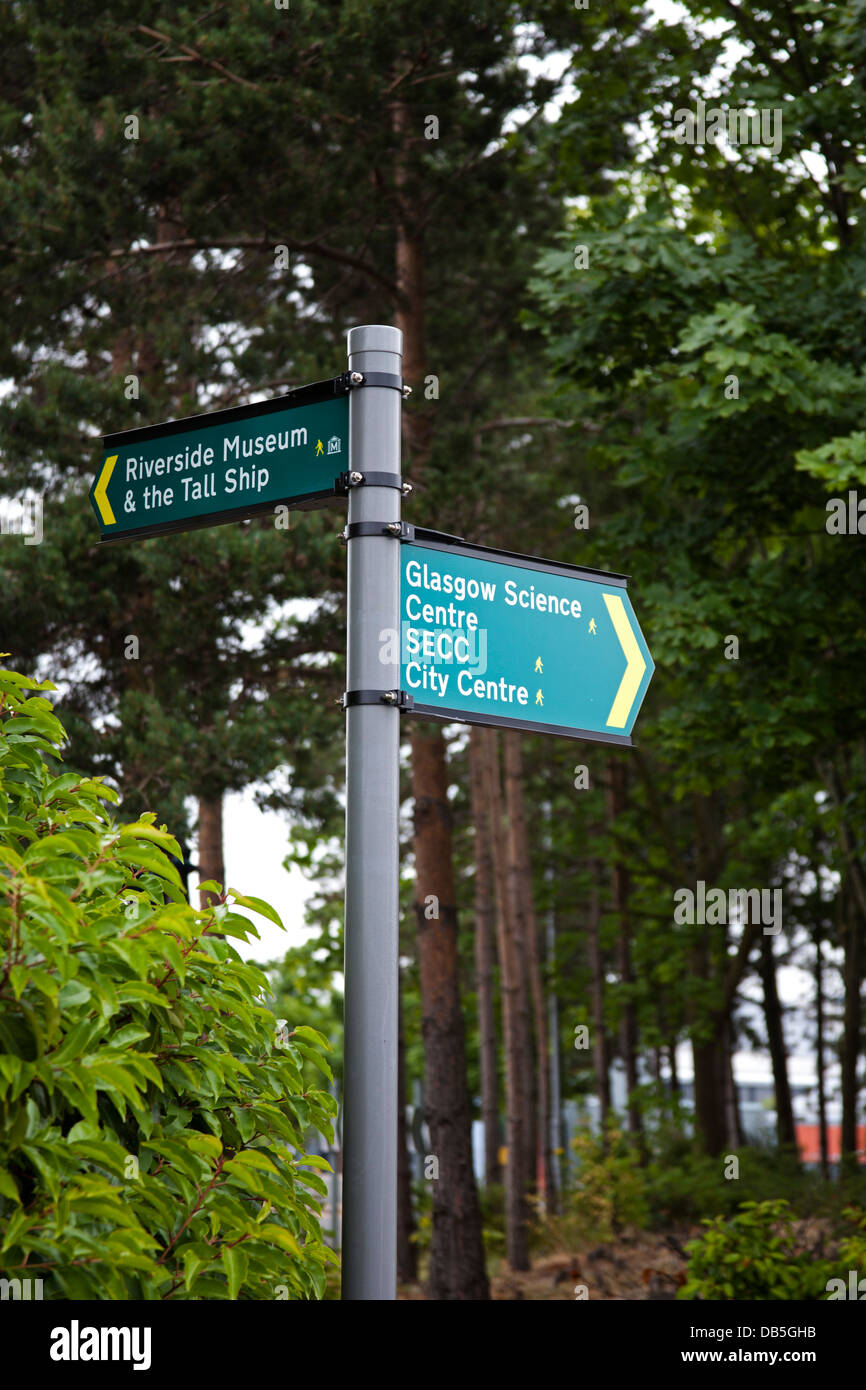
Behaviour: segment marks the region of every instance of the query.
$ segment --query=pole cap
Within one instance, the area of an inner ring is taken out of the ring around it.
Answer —
[[[347,349],[350,357],[357,353],[373,351],[394,353],[402,356],[403,346],[403,332],[392,325],[361,325],[350,329],[347,334]]]

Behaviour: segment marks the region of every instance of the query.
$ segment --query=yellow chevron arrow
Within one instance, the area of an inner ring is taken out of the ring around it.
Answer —
[[[625,727],[643,675],[646,669],[646,663],[639,648],[621,597],[604,593],[603,598],[627,662],[626,668],[606,722],[610,726],[617,728]]]
[[[106,525],[115,524],[116,518],[107,497],[107,488],[119,455],[114,455],[106,458],[99,478],[94,488],[93,497],[103,522]]]

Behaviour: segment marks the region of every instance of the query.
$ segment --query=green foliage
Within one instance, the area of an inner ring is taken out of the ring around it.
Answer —
[[[116,797],[102,782],[55,769],[65,735],[44,692],[54,687],[0,670],[0,1230],[0,1267],[8,1277],[42,1276],[47,1299],[319,1298],[325,1294],[327,1260],[336,1258],[321,1241],[318,1197],[326,1188],[313,1169],[328,1165],[304,1152],[304,1134],[313,1127],[330,1139],[333,1098],[302,1083],[302,1063],[313,1058],[329,1077],[320,1034],[300,1028],[303,1041],[277,1037],[274,1016],[262,1003],[268,980],[257,967],[243,962],[228,938],[246,939],[250,923],[233,908],[244,903],[275,917],[268,905],[229,891],[218,905],[198,912],[187,903],[171,856],[180,856],[177,843],[149,812],[132,824],[116,825],[105,807]]]
[[[284,1019],[300,1038],[307,1026],[325,1035],[336,1052],[332,1070],[338,1084],[342,1086],[343,999],[341,990],[335,978],[337,963],[332,956],[322,959],[325,954],[321,938],[315,938],[288,950],[281,959],[264,967],[270,982],[271,1006],[278,1020]],[[315,1069],[327,1064],[320,1054],[316,1054],[311,1063]],[[314,1073],[306,1066],[303,1074],[309,1080],[314,1080]]]
[[[788,1203],[783,1199],[760,1202],[742,1202],[738,1213],[730,1219],[722,1216],[705,1220],[706,1234],[686,1246],[690,1256],[687,1282],[677,1296],[684,1299],[733,1300],[784,1300],[817,1298],[824,1285],[824,1274],[805,1251],[798,1250]]]
[[[839,1267],[835,1272],[835,1277],[845,1277],[849,1270],[855,1270],[860,1277],[866,1275],[866,1211],[853,1206],[845,1209],[843,1214],[856,1228],[841,1240],[839,1248]]]
[[[611,1126],[603,1136],[584,1129],[571,1140],[579,1164],[574,1188],[565,1195],[564,1216],[576,1241],[609,1241],[626,1227],[643,1227],[649,1218],[643,1179],[634,1145],[625,1133]]]
[[[826,1183],[817,1173],[804,1171],[795,1155],[786,1155],[774,1147],[749,1144],[739,1155],[739,1173],[736,1179],[725,1177],[726,1163],[724,1156],[711,1157],[695,1152],[693,1140],[667,1130],[653,1147],[653,1154],[644,1172],[646,1197],[650,1211],[650,1226],[659,1229],[689,1224],[713,1216],[732,1216],[743,1201],[761,1202],[773,1198],[786,1198],[796,1214],[837,1217],[845,1201],[844,1186]]]
[[[493,1258],[504,1259],[506,1252],[505,1207],[506,1191],[504,1186],[500,1184],[482,1185],[479,1190],[482,1224],[482,1235],[486,1254],[489,1259]]]
[[[834,1259],[817,1258],[796,1228],[790,1205],[784,1198],[759,1202],[743,1201],[736,1215],[705,1220],[706,1233],[686,1246],[690,1256],[687,1282],[677,1296],[682,1299],[771,1301],[776,1300],[827,1300],[829,1279],[842,1279],[847,1289],[849,1271],[862,1276],[866,1271],[866,1213],[850,1206],[842,1215],[855,1228],[841,1239]]]

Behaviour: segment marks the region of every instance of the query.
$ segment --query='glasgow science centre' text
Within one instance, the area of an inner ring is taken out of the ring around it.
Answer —
[[[449,596],[448,603],[424,601],[420,593],[410,591],[405,598],[404,642],[406,655],[405,678],[410,688],[427,690],[442,700],[446,695],[453,674],[437,669],[439,665],[454,662],[464,667],[456,676],[456,690],[461,696],[522,705],[529,703],[526,686],[507,683],[503,677],[485,680],[473,675],[469,667],[479,668],[478,615],[473,609],[460,606],[466,599],[495,603],[498,582],[443,573],[413,559],[405,567],[405,581],[411,590],[424,590]],[[501,597],[507,607],[527,609],[580,620],[582,610],[580,601],[537,589],[534,583],[521,588],[514,579],[507,579],[502,586]],[[425,630],[409,625],[418,622],[433,626]]]

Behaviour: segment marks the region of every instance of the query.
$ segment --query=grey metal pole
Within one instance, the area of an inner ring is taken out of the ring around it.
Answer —
[[[398,912],[399,709],[384,703],[351,704],[346,712],[345,1067],[343,1097],[342,1299],[347,1300],[393,1300],[396,1296]],[[350,537],[348,546],[347,691],[393,690],[399,688],[400,664],[383,664],[381,654],[388,635],[400,634],[400,542],[385,534]],[[350,396],[350,470],[400,475],[401,393],[389,385],[361,385]],[[349,371],[402,377],[402,333],[392,326],[355,327],[348,333]],[[349,490],[348,522],[400,522],[401,493],[397,488],[363,484]]]

